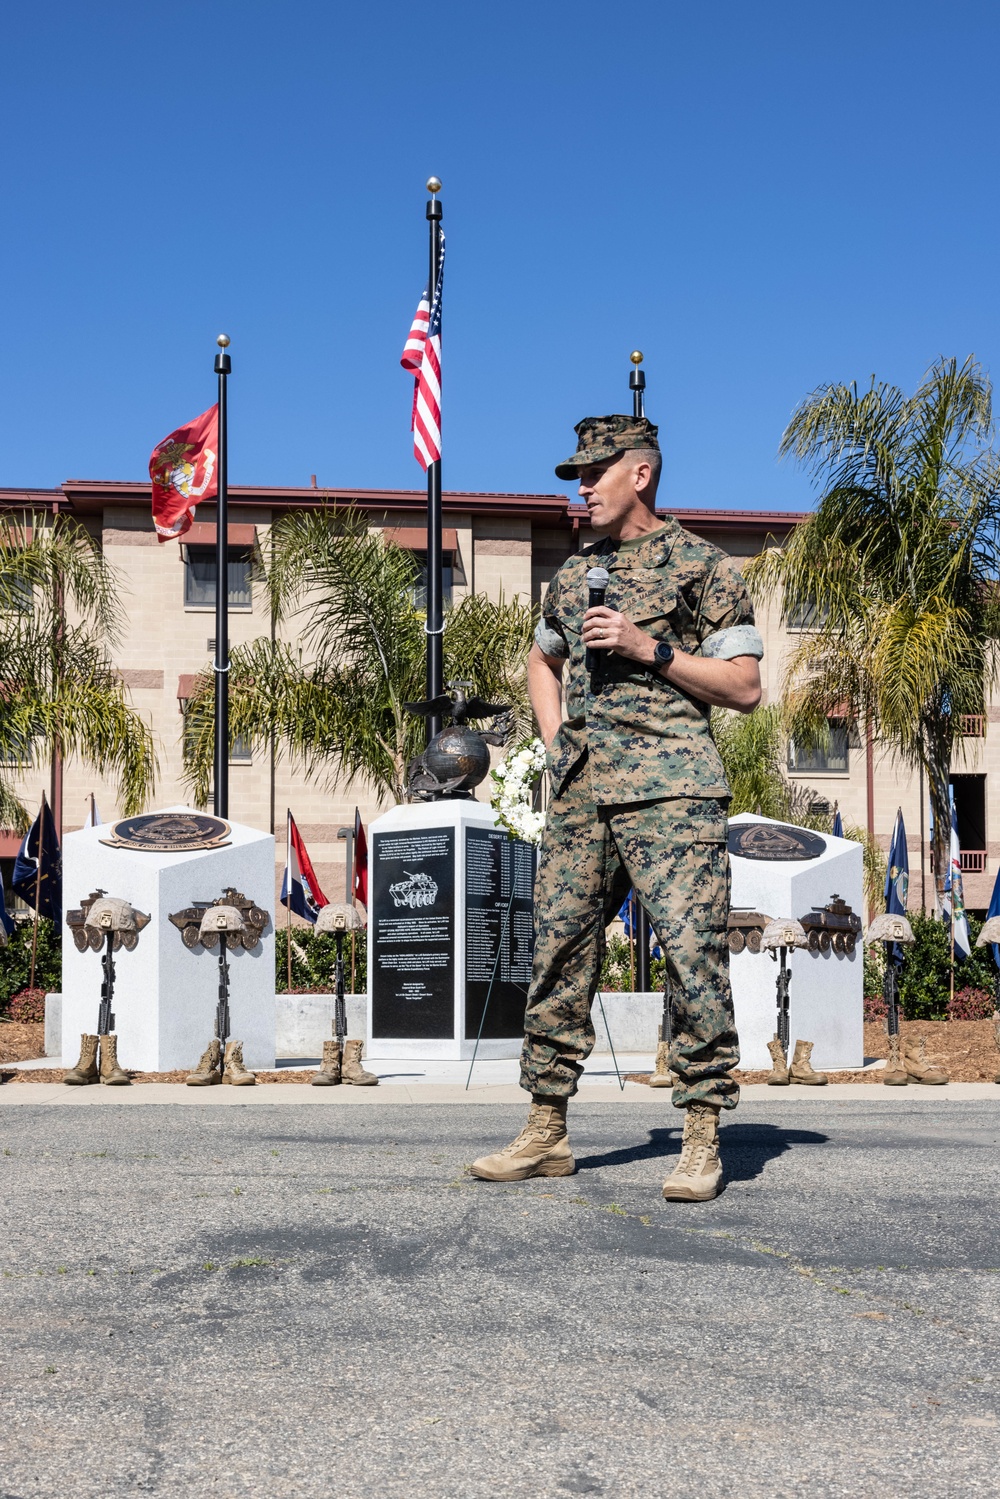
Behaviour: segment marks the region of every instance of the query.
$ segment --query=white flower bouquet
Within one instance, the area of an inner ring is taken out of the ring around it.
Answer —
[[[511,837],[536,845],[540,843],[545,822],[545,813],[531,809],[533,788],[545,768],[546,758],[545,748],[540,738],[536,737],[517,745],[491,773],[495,787],[491,800],[491,807],[497,812],[500,824],[506,828]]]

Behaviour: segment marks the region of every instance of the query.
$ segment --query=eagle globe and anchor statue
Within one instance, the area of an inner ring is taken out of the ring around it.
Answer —
[[[510,705],[490,703],[475,694],[474,683],[456,679],[447,684],[448,692],[426,701],[402,704],[406,711],[419,717],[448,716],[452,722],[433,737],[423,751],[410,762],[407,772],[407,792],[412,801],[435,801],[446,798],[471,799],[474,788],[484,780],[490,769],[489,745],[506,746],[513,730],[514,720]],[[470,725],[469,720],[493,720],[490,729],[478,730]]]

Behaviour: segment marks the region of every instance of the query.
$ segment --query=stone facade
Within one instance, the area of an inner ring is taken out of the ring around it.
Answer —
[[[68,482],[56,490],[0,491],[0,508],[16,512],[70,510],[95,534],[120,574],[128,626],[115,657],[135,705],[153,727],[161,765],[155,801],[160,806],[187,799],[182,777],[179,692],[183,682],[209,666],[214,625],[213,606],[185,603],[185,559],[178,543],[158,544],[152,526],[148,485],[86,482]],[[585,507],[567,494],[444,494],[445,550],[452,555],[454,600],[471,591],[539,602],[560,563],[591,540]],[[266,753],[230,766],[230,803],[233,819],[277,834],[276,881],[284,861],[284,809],[291,807],[328,896],[340,899],[345,883],[345,843],[337,838],[338,827],[353,824],[356,803],[366,824],[386,808],[365,787],[330,789]],[[966,861],[965,892],[970,908],[986,908],[1000,859],[1000,703],[962,739],[953,772],[960,778],[969,829],[982,835],[965,837]],[[358,504],[366,511],[371,527],[420,552],[426,511],[422,492],[245,489],[231,489],[230,520],[233,541],[266,545],[271,521],[286,510],[326,502]],[[873,747],[872,808],[875,834],[887,849],[897,808],[902,805],[911,847],[911,906],[920,907],[920,795],[917,779],[877,746]],[[683,525],[740,559],[780,541],[801,517],[791,513],[676,509]],[[802,770],[791,777],[831,805],[838,802],[846,823],[866,826],[869,815],[864,743],[848,745],[846,767]],[[114,786],[70,761],[63,778],[63,828],[68,831],[83,824],[91,792],[106,822],[116,814]],[[765,642],[764,701],[776,701],[794,633],[781,627],[774,607],[757,611]],[[270,618],[259,587],[246,606],[230,606],[230,636],[233,644],[270,635]],[[215,508],[207,503],[198,509],[197,540],[202,545],[214,543]],[[37,772],[19,784],[24,801],[35,806],[49,776]],[[0,832],[0,857],[11,858],[18,840]],[[933,901],[925,818],[925,899]]]

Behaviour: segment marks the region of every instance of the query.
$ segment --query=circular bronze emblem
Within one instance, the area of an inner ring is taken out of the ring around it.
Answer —
[[[203,814],[174,812],[145,814],[121,820],[112,826],[111,837],[99,840],[108,846],[153,852],[186,852],[220,847],[229,842],[230,825],[221,819]]]
[[[777,861],[800,862],[817,858],[825,851],[826,843],[822,837],[811,831],[790,825],[763,822],[730,825],[728,835],[729,855],[757,861]]]

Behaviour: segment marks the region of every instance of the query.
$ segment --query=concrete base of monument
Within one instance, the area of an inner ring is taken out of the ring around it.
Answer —
[[[125,1069],[161,1072],[193,1067],[213,1036],[219,980],[218,950],[189,949],[168,917],[201,901],[209,904],[232,886],[267,912],[274,910],[274,836],[232,822],[227,846],[183,852],[153,852],[107,845],[110,827],[98,826],[67,834],[63,844],[63,895],[67,910],[100,888],[152,917],[132,953],[124,949],[115,954],[114,1009],[119,1061]],[[231,1038],[244,1041],[244,1063],[252,1069],[273,1067],[275,1057],[274,927],[270,920],[254,949],[229,951]],[[80,1035],[97,1031],[102,972],[100,955],[89,949],[80,953],[64,932],[61,1010],[61,1048],[63,1057],[79,1055]],[[178,806],[165,812],[190,812]]]
[[[496,827],[496,816],[488,805],[470,799],[395,806],[370,827],[368,962],[370,1005],[366,1035],[368,1054],[379,1058],[466,1060],[477,1050],[482,1059],[512,1059],[519,1054],[531,967],[535,849]]]
[[[790,1046],[798,1039],[815,1043],[811,1063],[817,1071],[863,1067],[863,946],[859,935],[853,952],[797,950],[788,953]],[[745,858],[731,852],[731,908],[752,909],[769,916],[802,918],[827,905],[835,893],[845,900],[857,915],[863,915],[863,853],[859,843],[827,835],[805,834],[822,848],[810,857],[774,858],[770,852]],[[743,1069],[756,1070],[772,1066],[766,1045],[775,1034],[777,964],[765,951],[755,955],[747,949],[730,957],[730,972]],[[733,831],[750,824],[762,826],[761,844],[765,846],[769,830],[777,830],[777,843],[785,826],[749,813],[730,819],[731,841]]]
[[[640,993],[602,992],[602,1005],[595,1001],[593,1012],[597,1053],[644,1051],[655,1046],[662,1014],[663,996],[659,992]],[[332,1036],[334,995],[330,994],[281,994],[277,996],[276,1056],[281,1059],[321,1056],[323,1041]],[[464,1043],[463,1059],[470,1060],[474,1053],[483,1060],[512,1060],[520,1054],[521,1035],[498,1042],[482,1041],[476,1054],[474,1039]],[[379,1042],[367,1046],[368,1054],[412,1060],[462,1060],[451,1053],[429,1049],[434,1043],[420,1041],[407,1043],[414,1049],[403,1052],[398,1042],[391,1053],[386,1053]],[[346,995],[347,1027],[348,1037],[368,1036],[368,995]]]

